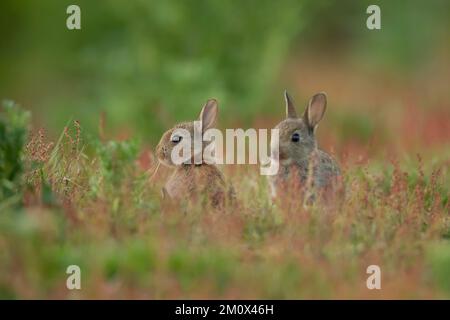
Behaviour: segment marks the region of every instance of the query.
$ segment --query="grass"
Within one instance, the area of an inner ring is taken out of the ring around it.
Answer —
[[[2,178],[3,182],[21,195],[18,202],[9,202],[11,195],[2,194],[0,220],[0,298],[233,298],[450,298],[450,269],[449,170],[448,151],[436,156],[400,158],[387,161],[380,158],[369,161],[347,158],[341,161],[345,176],[346,198],[340,209],[328,209],[318,206],[303,208],[292,201],[296,194],[285,194],[272,205],[268,200],[268,185],[255,166],[238,166],[222,168],[238,192],[236,203],[221,212],[211,212],[192,204],[178,205],[161,201],[160,190],[167,172],[159,173],[154,181],[148,180],[155,165],[152,153],[144,149],[135,141],[111,141],[88,136],[77,121],[69,123],[55,142],[48,141],[43,130],[30,133],[29,138],[15,144],[16,165],[22,168],[18,174]],[[19,137],[28,128],[26,121],[12,122],[12,118],[27,117],[16,105],[2,113],[2,123],[8,132],[20,132]],[[82,289],[77,291],[66,290],[66,268],[73,263],[82,269]],[[382,290],[367,290],[366,285],[366,268],[373,264],[380,265],[382,273]]]
[[[412,1],[408,6],[390,1],[377,1],[382,9],[382,31],[370,31],[365,27],[366,9],[371,2],[327,2],[287,0],[280,2],[204,1],[188,2],[174,1],[138,1],[133,3],[77,1],[82,10],[82,31],[69,31],[65,26],[65,1],[0,1],[0,33],[11,41],[0,50],[0,97],[13,97],[31,109],[34,117],[9,100],[0,111],[0,298],[402,298],[450,298],[450,142],[450,114],[449,5],[440,0],[431,5]],[[232,128],[272,128],[283,114],[282,89],[287,89],[301,109],[315,92],[327,91],[330,105],[318,131],[320,145],[337,157],[343,169],[346,197],[340,209],[304,208],[292,201],[296,194],[284,194],[272,205],[268,198],[268,183],[255,166],[223,166],[222,171],[237,191],[236,202],[222,212],[211,212],[199,206],[161,202],[161,189],[169,172],[163,169],[151,180],[155,165],[153,150],[159,136],[176,121],[193,119],[206,99],[214,97],[220,101],[220,124]],[[382,267],[382,291],[366,289],[366,268],[374,263]],[[81,291],[66,289],[66,267],[74,264],[82,267]],[[93,132],[100,121],[100,134]],[[70,115],[81,121],[67,121]]]

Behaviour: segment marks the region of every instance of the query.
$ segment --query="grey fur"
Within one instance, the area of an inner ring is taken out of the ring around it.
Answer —
[[[328,154],[324,151],[318,148],[315,132],[319,121],[321,120],[326,109],[326,93],[318,93],[311,98],[302,117],[295,117],[296,113],[293,104],[292,99],[285,91],[286,109],[286,118],[274,128],[279,129],[279,145],[272,145],[270,150],[273,158],[277,151],[279,154],[279,169],[278,174],[269,177],[270,184],[273,198],[279,195],[283,184],[292,179],[296,179],[300,186],[304,186],[309,191],[324,189],[330,187],[332,193],[334,183],[341,174],[341,171],[336,161]],[[292,141],[292,137],[294,133],[298,133],[300,139],[296,142]]]

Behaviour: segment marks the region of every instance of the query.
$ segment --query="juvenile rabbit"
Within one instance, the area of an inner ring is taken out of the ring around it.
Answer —
[[[284,194],[281,189],[292,186],[292,181],[297,186],[303,188],[304,196],[308,196],[307,201],[315,200],[317,193],[325,195],[336,192],[336,188],[340,180],[341,172],[339,166],[331,156],[318,148],[315,135],[315,131],[326,110],[327,100],[326,94],[322,92],[314,95],[310,100],[302,117],[298,117],[292,99],[286,91],[284,93],[286,105],[286,118],[274,128],[279,129],[279,143],[271,143],[271,157],[276,161],[278,154],[279,169],[277,174],[269,177],[273,199],[280,194]]]
[[[203,142],[202,149],[202,162],[198,164],[194,164],[194,121],[190,122],[184,122],[176,125],[171,129],[164,133],[159,143],[156,148],[156,156],[161,163],[169,167],[175,168],[175,170],[166,183],[162,194],[176,200],[187,199],[189,200],[206,199],[211,206],[216,208],[223,206],[227,196],[225,179],[217,167],[213,164],[208,164],[204,162],[203,155],[203,149],[207,146]],[[178,129],[185,129],[190,135],[191,141],[192,157],[186,161],[180,164],[174,164],[172,157],[172,151],[178,143],[184,138],[178,134]],[[199,116],[199,120],[201,123],[201,132],[202,136],[207,129],[212,128],[216,121],[218,113],[218,104],[216,100],[210,99],[203,107]]]

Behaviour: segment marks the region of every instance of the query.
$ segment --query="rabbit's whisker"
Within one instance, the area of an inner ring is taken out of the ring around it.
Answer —
[[[151,182],[156,175],[156,173],[157,173],[161,163],[159,160],[154,171],[152,175],[150,176],[149,181]]]

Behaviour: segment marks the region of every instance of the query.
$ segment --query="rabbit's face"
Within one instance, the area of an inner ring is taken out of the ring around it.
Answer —
[[[159,143],[156,148],[156,155],[159,161],[163,164],[167,166],[175,166],[173,161],[172,156],[173,149],[187,137],[183,135],[179,129],[184,129],[183,132],[188,132],[190,136],[191,146],[191,152],[193,152],[194,126],[194,122],[185,122],[177,125],[173,128],[163,134]]]
[[[201,142],[202,150],[195,150],[194,147],[195,143],[193,138],[202,139],[203,133],[214,125],[217,119],[218,109],[217,101],[213,99],[209,99],[202,109],[198,121],[194,122],[184,122],[176,125],[176,126],[164,133],[159,143],[156,148],[156,156],[161,163],[167,166],[174,166],[179,165],[182,163],[194,163],[194,158],[197,153],[202,153],[207,144],[206,142]],[[182,149],[187,149],[188,151],[190,146],[190,153],[185,155],[181,153]],[[180,156],[175,163],[174,160],[174,156]],[[198,157],[202,160],[203,160],[203,157]],[[183,161],[180,163],[180,158]]]
[[[302,118],[298,118],[294,119],[288,118],[279,123],[274,129],[279,129],[279,144],[271,144],[272,154],[275,154],[278,148],[279,160],[282,165],[288,165],[298,160],[307,158],[316,147],[316,141],[313,132],[310,131],[308,126]]]
[[[314,132],[319,122],[322,118],[326,108],[326,95],[323,93],[318,93],[312,97],[302,117],[298,117],[291,97],[285,91],[286,111],[286,119],[279,123],[274,129],[279,129],[279,143],[272,142],[271,147],[271,151],[272,157],[278,156],[281,165],[288,165],[301,162],[308,158],[311,153],[317,148],[317,145]]]

